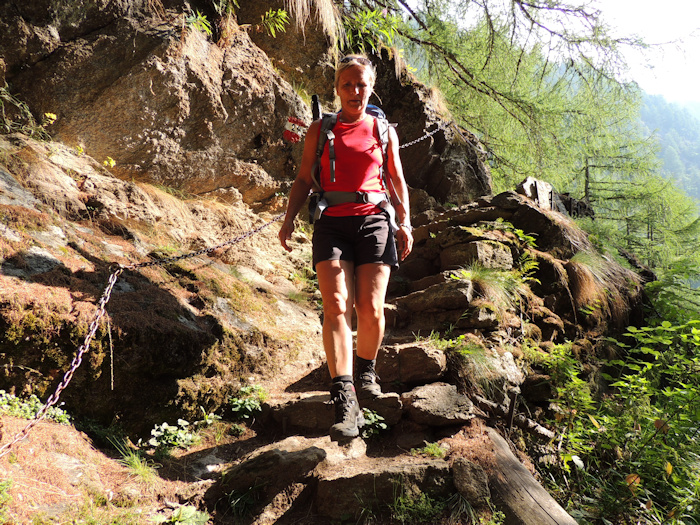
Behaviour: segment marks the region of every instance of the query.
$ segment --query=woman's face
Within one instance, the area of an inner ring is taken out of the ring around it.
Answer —
[[[336,90],[341,102],[342,111],[347,114],[360,114],[364,112],[372,92],[371,79],[371,75],[368,69],[360,65],[354,65],[342,71],[338,79]]]

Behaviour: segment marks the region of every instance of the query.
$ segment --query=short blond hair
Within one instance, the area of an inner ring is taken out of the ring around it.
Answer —
[[[349,67],[356,66],[362,67],[369,71],[370,75],[370,87],[373,88],[376,80],[376,71],[369,58],[363,55],[355,54],[351,55],[348,55],[342,58],[339,62],[335,72],[335,82],[334,84],[337,91],[340,76],[342,72],[349,68]]]

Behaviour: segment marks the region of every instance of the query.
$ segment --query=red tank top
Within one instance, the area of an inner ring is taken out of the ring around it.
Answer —
[[[385,190],[381,174],[381,167],[383,163],[383,157],[381,143],[377,135],[376,126],[374,117],[368,115],[363,120],[352,123],[344,123],[339,118],[333,129],[334,138],[334,147],[336,159],[335,166],[335,183],[330,182],[330,165],[328,153],[328,141],[326,141],[321,159],[320,182],[324,191],[336,191],[353,192],[357,191],[372,192],[384,192]],[[372,204],[362,203],[346,203],[328,207],[323,213],[330,216],[357,216],[379,213],[383,210]]]

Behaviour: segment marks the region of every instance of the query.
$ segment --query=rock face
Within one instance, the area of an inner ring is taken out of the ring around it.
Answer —
[[[204,32],[186,24],[184,12],[152,10],[138,2],[123,0],[90,19],[79,8],[61,4],[53,19],[29,6],[14,12],[7,4],[0,13],[4,30],[0,45],[0,56],[9,57],[6,76],[12,92],[25,101],[39,122],[47,112],[58,116],[47,130],[62,143],[80,148],[98,160],[115,159],[114,174],[124,179],[158,183],[198,195],[214,196],[226,202],[242,201],[256,210],[278,206],[277,194],[286,193],[299,165],[302,145],[285,140],[285,130],[291,117],[310,123],[311,111],[289,82],[326,87],[321,96],[332,107],[333,69],[324,34],[310,30],[302,36],[309,41],[302,54],[283,42],[294,34],[276,39],[258,39],[268,54],[254,44],[245,29],[235,25],[223,47],[212,42]],[[466,202],[491,192],[490,176],[475,138],[441,120],[428,91],[403,73],[397,79],[392,59],[385,53],[378,65],[377,92],[391,121],[397,123],[401,142],[413,141],[440,127],[439,132],[401,152],[408,182],[415,190],[422,189],[439,201]],[[258,7],[243,7],[239,17],[259,20]],[[274,70],[272,61],[288,73],[289,83]],[[302,83],[297,67],[305,72]]]
[[[226,208],[199,200],[186,203],[149,186],[123,181],[110,175],[103,166],[65,146],[40,143],[22,136],[0,136],[0,153],[12,162],[0,169],[2,218],[0,272],[0,344],[4,357],[20,365],[4,377],[3,389],[46,396],[69,366],[78,340],[83,338],[97,303],[117,265],[168,258],[173,252],[168,246],[194,250],[216,245],[265,223],[242,204]],[[263,363],[278,344],[286,348],[297,337],[318,333],[318,317],[310,323],[303,312],[289,306],[287,286],[274,286],[261,275],[270,272],[273,265],[257,256],[261,249],[273,245],[282,253],[272,231],[263,231],[255,238],[220,256],[230,264],[194,257],[166,267],[170,270],[125,268],[109,298],[110,324],[100,326],[92,345],[90,356],[62,397],[76,416],[108,421],[122,411],[131,414],[123,423],[134,432],[148,431],[153,425],[151,418],[172,418],[188,405],[189,418],[196,416],[200,406],[223,402],[237,384],[236,362]],[[266,336],[266,323],[277,323],[267,316],[272,313],[292,322],[287,343],[275,342],[276,336]],[[259,281],[236,279],[230,269],[238,265],[240,274],[254,274]],[[287,275],[294,272],[293,262],[281,260],[277,268]],[[107,355],[116,345],[120,356],[112,362]],[[42,369],[44,373],[25,376],[24,368]],[[206,292],[205,282],[216,283],[217,293]],[[29,335],[37,330],[45,333],[38,341]],[[149,403],[143,403],[144,387],[149,391]],[[318,349],[306,345],[304,354]]]
[[[157,19],[120,18],[95,31],[65,43],[43,60],[9,77],[13,91],[20,93],[36,115],[52,112],[58,117],[50,130],[56,139],[68,145],[81,148],[97,159],[113,158],[116,162],[114,172],[123,179],[156,182],[195,194],[216,196],[229,203],[240,200],[257,209],[281,190],[283,180],[293,177],[299,148],[281,139],[288,116],[308,119],[309,111],[289,85],[274,72],[262,52],[252,44],[244,31],[236,31],[229,47],[222,49],[208,40],[205,34],[195,29],[176,30],[177,26]]]
[[[505,193],[436,215],[423,213],[414,222],[421,225],[414,230],[415,249],[396,273],[392,290],[398,296],[391,301],[395,308],[386,313],[395,327],[410,327],[414,330],[427,330],[443,322],[459,328],[494,332],[507,327],[511,330],[527,332],[536,339],[561,342],[566,338],[580,337],[582,323],[594,329],[623,327],[638,315],[640,304],[640,279],[632,272],[609,260],[604,261],[606,276],[594,277],[590,270],[569,260],[578,252],[594,252],[586,237],[568,217],[555,211],[542,209],[529,199],[514,192]],[[506,294],[496,293],[496,288],[509,286],[503,281],[494,287],[490,280],[515,278],[527,281],[528,285],[512,287]],[[600,306],[587,313],[582,312],[597,300]],[[523,312],[528,321],[526,326],[520,319]],[[631,289],[626,285],[636,282]]]

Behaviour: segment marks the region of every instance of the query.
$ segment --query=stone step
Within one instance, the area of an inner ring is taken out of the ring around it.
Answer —
[[[455,492],[451,468],[445,460],[437,458],[416,457],[408,454],[394,457],[367,457],[365,441],[358,438],[341,445],[330,440],[328,436],[312,438],[293,436],[257,450],[226,471],[219,486],[207,496],[214,498],[228,495],[249,494],[253,491],[256,501],[267,502],[264,508],[258,510],[256,523],[273,523],[293,506],[295,498],[305,492],[311,501],[315,514],[335,520],[357,519],[363,511],[386,511],[386,507],[403,495],[415,496],[422,494],[445,498]]]
[[[434,427],[462,425],[474,417],[474,406],[468,397],[458,392],[456,386],[443,382],[439,382],[417,387],[408,392],[401,394],[389,392],[375,399],[361,401],[360,405],[380,415],[389,427],[398,424],[402,417],[406,417],[418,425]],[[334,412],[328,392],[304,392],[295,394],[274,397],[266,402],[265,413],[266,419],[270,419],[280,426],[284,434],[301,430],[313,434],[327,431],[334,422]]]

